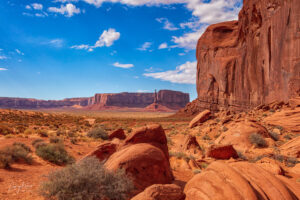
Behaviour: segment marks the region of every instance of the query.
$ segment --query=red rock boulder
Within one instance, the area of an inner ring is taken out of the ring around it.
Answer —
[[[119,144],[115,141],[113,142],[105,142],[99,145],[96,149],[85,156],[86,157],[94,156],[98,158],[100,162],[108,159],[112,154],[116,152]]]
[[[180,187],[174,184],[164,184],[166,185],[158,184],[154,184],[156,185],[152,185],[147,188],[142,192],[136,196],[131,199],[132,200],[183,200],[185,199],[185,195]]]
[[[189,124],[189,127],[192,128],[193,128],[202,123],[208,120],[211,116],[211,112],[208,110],[206,110],[200,113],[194,118],[192,120]]]
[[[208,151],[208,152],[207,156],[210,157],[217,159],[221,159],[226,160],[232,158],[239,158],[239,157],[236,151],[233,147],[232,145],[221,145],[217,146],[213,145],[213,147],[212,145]]]
[[[246,162],[236,162],[228,164],[218,161],[211,164],[202,172],[194,176],[186,185],[184,191],[186,195],[186,200],[197,200],[201,199],[212,200],[237,199],[266,200],[279,200],[277,199],[293,200],[299,198],[300,184],[294,182],[289,180],[282,181],[281,178],[272,174],[255,164]]]
[[[109,138],[110,140],[114,138],[117,138],[121,140],[124,140],[126,137],[124,130],[121,128],[118,129],[112,132],[109,136]]]
[[[108,170],[124,169],[127,175],[129,175],[133,180],[136,188],[138,192],[142,191],[147,187],[154,184],[169,184],[173,181],[173,176],[170,168],[170,164],[168,159],[162,150],[150,144],[144,143],[139,143],[128,146],[119,151],[115,153],[106,161],[105,166]]]

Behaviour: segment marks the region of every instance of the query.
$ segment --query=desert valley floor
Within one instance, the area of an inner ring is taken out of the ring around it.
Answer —
[[[178,185],[187,194],[193,190],[203,191],[196,184],[200,184],[217,197],[221,195],[238,195],[233,191],[239,191],[237,184],[244,184],[243,179],[256,189],[243,186],[245,193],[257,192],[265,198],[276,199],[277,191],[284,197],[279,199],[292,199],[300,194],[300,166],[299,162],[300,150],[300,108],[292,104],[274,103],[269,105],[258,107],[248,112],[237,113],[226,111],[215,113],[204,111],[192,121],[193,117],[187,117],[178,116],[173,113],[111,112],[90,112],[14,110],[4,109],[0,110],[0,149],[22,143],[29,147],[32,160],[29,164],[22,160],[11,164],[10,168],[0,170],[0,199],[18,199],[22,200],[43,199],[39,192],[39,185],[50,171],[62,168],[61,164],[47,161],[37,155],[36,142],[53,143],[63,144],[68,153],[77,161],[87,156],[94,155],[108,162],[118,151],[122,151],[122,145],[133,146],[139,143],[159,144],[161,148],[169,156],[170,170],[173,175],[170,181],[158,178],[159,172],[147,171],[152,177],[153,181],[160,183],[168,182]],[[102,139],[93,138],[89,133],[98,126],[110,137]],[[120,150],[115,150],[106,157],[102,147],[106,144],[116,144]],[[149,180],[139,180],[139,175],[133,175],[140,192],[147,186]],[[225,183],[238,188],[236,189],[216,188]],[[257,176],[256,170],[260,170],[260,175],[268,178],[261,178]],[[160,171],[165,166],[161,164],[156,164]],[[131,163],[126,170],[130,168],[135,163]],[[270,181],[276,182],[270,187]],[[139,147],[134,154],[139,154]],[[162,138],[166,137],[165,145]],[[213,183],[208,179],[214,178]],[[232,174],[232,168],[236,174]]]

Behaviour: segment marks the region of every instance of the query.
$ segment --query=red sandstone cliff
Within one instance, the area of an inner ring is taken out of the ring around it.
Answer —
[[[85,98],[73,98],[61,100],[47,100],[49,101],[42,100],[22,98],[18,98],[0,97],[0,107],[3,108],[33,109],[54,108],[66,108],[74,106],[79,106],[85,109],[97,110],[100,109],[108,109],[112,107],[117,108],[145,108],[154,102],[155,98],[155,93],[113,93],[111,94],[97,94],[93,97]],[[177,110],[185,106],[189,101],[189,94],[184,93],[175,91],[167,90],[160,90],[157,95],[157,103],[162,106],[166,107],[168,109],[173,110]]]
[[[275,101],[288,101],[289,98],[300,94],[300,0],[244,0],[244,4],[239,16],[239,20],[221,23],[209,26],[198,42],[196,55],[198,60],[197,71],[197,86],[198,98],[193,104],[188,106],[185,110],[194,109],[203,109],[208,108],[214,111],[225,108],[237,110],[244,110],[258,105]]]

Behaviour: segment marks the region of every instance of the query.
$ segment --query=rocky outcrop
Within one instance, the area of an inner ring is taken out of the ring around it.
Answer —
[[[216,111],[221,109],[246,110],[261,104],[266,104],[275,101],[283,101],[287,102],[289,98],[300,95],[300,27],[299,17],[300,9],[300,0],[246,0],[240,13],[238,21],[225,22],[209,26],[198,42],[197,47],[197,87],[198,99],[195,103],[195,108]],[[187,112],[194,108],[190,105]]]
[[[219,161],[211,163],[206,170],[201,173],[194,176],[186,185],[184,190],[186,195],[186,200],[211,199],[217,200],[220,199],[251,199],[255,200],[257,199],[274,200],[280,199],[293,200],[299,198],[300,184],[293,181],[289,180],[282,176],[276,176],[267,171],[255,164],[246,162],[237,162],[226,164]]]
[[[285,155],[286,156],[300,158],[300,137],[297,137],[287,142],[280,147],[280,150],[281,154]]]
[[[222,160],[233,158],[237,158],[239,157],[236,151],[233,147],[232,145],[223,145],[215,146],[217,145],[213,145],[209,148],[207,156],[210,157],[217,159],[224,159]]]
[[[115,171],[122,168],[133,181],[135,186],[135,191],[132,193],[135,195],[141,192],[146,188],[154,184],[170,184],[173,180],[173,175],[170,167],[167,140],[165,133],[161,125],[154,124],[136,129],[129,137],[122,141],[115,139],[109,142],[106,142],[97,147],[98,148],[87,155],[88,156],[96,156],[100,161],[104,162],[104,165],[108,170]]]
[[[169,111],[178,110],[184,107],[189,101],[189,94],[176,91],[166,90],[161,90],[157,93],[122,93],[100,94],[95,94],[94,97],[82,98],[73,98],[61,100],[40,100],[34,99],[20,98],[0,97],[0,108],[32,109],[47,108],[61,108],[65,107],[68,108],[72,107],[77,108],[81,108],[93,110],[105,109],[116,108],[144,108],[154,103],[154,102],[160,107],[159,111]]]
[[[124,140],[126,137],[124,130],[121,128],[118,129],[114,131],[109,135],[109,139],[117,138],[121,140]]]
[[[189,128],[191,128],[195,127],[200,124],[208,120],[211,116],[211,112],[208,110],[204,110],[204,111],[200,113],[195,117],[192,120],[189,124]]]
[[[160,184],[156,184],[151,186],[150,186],[147,188],[141,193],[131,199],[132,200],[184,200],[185,198],[185,196],[181,188],[178,186],[174,184],[166,184],[164,185]]]
[[[215,140],[215,144],[222,145],[231,145],[237,150],[243,152],[249,149],[254,145],[250,143],[250,139],[249,139],[252,134],[258,134],[265,138],[270,138],[269,133],[266,128],[255,122],[249,121],[245,120],[247,121],[233,122],[228,125],[228,130],[224,132]]]

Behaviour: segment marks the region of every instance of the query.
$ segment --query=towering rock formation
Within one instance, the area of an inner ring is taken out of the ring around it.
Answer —
[[[198,99],[185,110],[196,109],[201,110],[207,108],[213,111],[226,108],[237,110],[245,110],[260,104],[269,103],[273,101],[286,101],[290,98],[300,94],[300,0],[244,0],[244,4],[239,16],[239,20],[221,23],[209,26],[206,31],[199,40],[197,46],[197,87]]]

